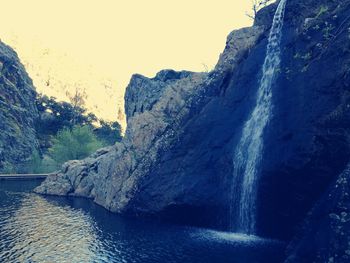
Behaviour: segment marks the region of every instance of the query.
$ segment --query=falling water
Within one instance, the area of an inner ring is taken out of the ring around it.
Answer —
[[[234,168],[232,193],[233,199],[231,205],[231,227],[233,231],[249,234],[255,234],[256,214],[256,199],[259,163],[262,156],[263,146],[263,132],[270,118],[272,109],[272,91],[271,87],[273,83],[280,64],[280,46],[286,0],[281,0],[275,14],[269,37],[266,55],[262,70],[262,77],[260,81],[256,99],[256,105],[243,127],[241,138],[237,145],[234,155]]]

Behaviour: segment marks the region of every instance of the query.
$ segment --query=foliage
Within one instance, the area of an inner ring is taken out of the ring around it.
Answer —
[[[32,173],[40,173],[41,171],[42,160],[40,155],[38,151],[36,150],[34,150],[31,156],[26,168],[27,172]]]
[[[74,94],[67,94],[71,103],[57,101],[55,97],[50,97],[40,94],[37,96],[36,105],[40,116],[36,122],[36,130],[40,143],[40,152],[34,152],[25,167],[25,172],[36,173],[41,173],[52,172],[56,170],[65,162],[69,160],[82,159],[90,155],[99,148],[108,145],[112,145],[121,140],[121,125],[117,122],[110,122],[99,119],[92,113],[88,113],[84,106],[86,94],[80,90],[76,90]]]
[[[52,146],[48,149],[48,153],[41,156],[38,151],[34,151],[30,159],[23,170],[27,173],[45,173],[57,171],[63,163],[70,160],[79,160],[87,157],[97,150],[105,145],[110,144],[114,139],[114,135],[118,135],[120,131],[120,126],[117,122],[113,123],[106,123],[97,130],[101,133],[101,137],[107,139],[103,140],[99,140],[90,126],[74,126],[71,128],[65,127],[54,136],[52,138]],[[110,130],[114,128],[114,133]]]
[[[42,160],[41,161],[41,165],[40,172],[43,173],[52,172],[58,170],[60,168],[61,164],[59,164],[52,159],[49,155],[44,155]]]
[[[44,155],[42,159],[39,152],[35,150],[32,154],[30,159],[25,168],[25,172],[28,173],[40,174],[41,173],[48,173],[53,172],[59,168],[59,166],[50,156],[46,155]]]
[[[119,123],[117,122],[109,122],[101,120],[100,121],[100,127],[95,128],[94,131],[95,135],[107,145],[113,145],[116,141],[120,141],[122,137],[121,136],[121,127]]]
[[[17,172],[15,168],[12,164],[6,162],[3,164],[2,173],[8,174],[15,173]]]
[[[36,101],[38,112],[39,110],[40,118],[37,122],[36,128],[38,133],[45,135],[45,134],[54,135],[60,130],[66,127],[71,128],[75,125],[91,125],[98,120],[96,116],[92,113],[87,113],[86,109],[79,106],[75,106],[70,103],[64,102],[58,102],[55,97],[50,97],[40,94],[39,94]]]
[[[78,118],[85,112],[84,105],[85,107],[85,101],[87,97],[87,95],[85,89],[83,89],[75,88],[75,89],[74,93],[69,93],[71,92],[67,91],[66,94],[70,101],[70,103],[73,108],[72,124],[75,125],[77,125],[79,120]],[[84,111],[82,114],[80,111],[82,108]]]
[[[326,6],[322,5],[319,10],[317,16],[316,14],[316,18],[319,18],[320,17],[327,12],[328,12],[328,7]]]
[[[121,140],[121,127],[118,122],[109,122],[99,119],[92,113],[88,113],[86,109],[83,106],[83,98],[78,98],[80,93],[76,93],[70,100],[74,103],[58,102],[55,98],[39,94],[37,98],[37,106],[40,116],[36,124],[36,129],[40,142],[41,148],[44,153],[52,146],[51,137],[56,135],[60,131],[66,128],[71,129],[75,126],[89,126],[94,132],[97,137],[108,145],[112,145],[116,142]]]
[[[49,154],[56,163],[60,165],[69,160],[75,160],[82,159],[87,157],[95,151],[104,145],[97,139],[92,130],[89,126],[74,126],[72,129],[66,128],[58,132],[56,136],[53,139],[53,145],[49,150]]]

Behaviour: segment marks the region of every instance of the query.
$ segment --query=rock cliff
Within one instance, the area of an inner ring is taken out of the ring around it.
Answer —
[[[170,70],[162,71],[151,79],[138,75],[133,76],[126,91],[127,132],[122,142],[110,148],[102,150],[86,160],[67,163],[58,175],[49,177],[35,192],[46,194],[85,196],[112,211],[126,214],[159,216],[172,220],[224,229],[228,227],[230,194],[234,164],[232,160],[233,152],[241,135],[242,127],[253,106],[266,50],[268,32],[276,5],[272,4],[259,12],[253,27],[232,32],[227,40],[225,49],[213,71],[208,73],[174,72]],[[258,235],[290,240],[308,212],[346,167],[350,156],[349,132],[350,128],[350,33],[350,1],[288,0],[281,48],[283,53],[281,67],[273,89],[273,115],[264,134],[264,154],[261,167],[257,209]]]
[[[216,222],[215,218],[206,216],[202,217],[202,223],[197,220],[209,209],[221,210],[225,209],[222,187],[215,187],[222,184],[222,174],[218,173],[213,179],[209,170],[202,176],[199,170],[195,177],[185,171],[191,167],[195,168],[195,163],[183,168],[180,160],[196,150],[191,144],[185,153],[178,151],[179,156],[167,158],[170,153],[176,153],[177,144],[182,144],[184,136],[194,120],[198,118],[203,107],[222,92],[229,84],[232,72],[247,55],[252,47],[259,41],[265,32],[264,27],[257,26],[236,31],[229,35],[226,47],[215,70],[209,73],[177,72],[170,70],[163,70],[151,79],[138,75],[133,76],[126,90],[125,98],[126,104],[125,109],[127,116],[127,129],[123,141],[110,148],[102,150],[94,156],[85,160],[68,162],[58,175],[49,178],[35,191],[46,194],[83,196],[91,198],[99,204],[114,212],[137,214],[148,214],[163,213],[170,218],[176,210],[177,220],[186,220],[180,214],[191,208],[194,218],[188,217],[194,223],[208,225],[207,221]],[[203,132],[209,132],[212,127],[203,127]],[[167,162],[173,162],[169,167]],[[225,158],[217,155],[216,158]]]
[[[31,80],[28,76],[15,51],[0,41],[0,132],[0,172],[21,172],[24,164],[29,158],[33,150],[38,147],[38,142],[35,133],[34,126],[34,122],[38,114],[35,103],[36,94]]]

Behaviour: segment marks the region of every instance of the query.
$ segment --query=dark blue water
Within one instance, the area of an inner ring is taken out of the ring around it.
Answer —
[[[127,263],[131,262],[154,263],[178,262],[185,263],[217,263],[224,262],[237,263],[254,262],[265,263],[283,262],[283,245],[277,242],[246,236],[189,227],[185,227],[121,217],[107,211],[88,200],[75,198],[43,197],[30,192],[40,181],[0,181],[0,262],[10,263],[15,262],[65,262],[69,263],[82,262],[120,262]]]

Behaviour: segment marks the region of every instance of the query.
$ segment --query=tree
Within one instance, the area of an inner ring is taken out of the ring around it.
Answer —
[[[26,172],[33,173],[39,173],[41,172],[42,160],[40,155],[38,151],[36,150],[34,150],[29,161],[26,166]]]
[[[102,147],[103,145],[97,138],[89,126],[75,126],[71,129],[65,128],[57,133],[57,135],[53,138],[52,142],[52,146],[49,150],[49,154],[56,163],[60,165],[69,160],[77,160],[85,158],[90,155],[98,149]]]
[[[99,139],[103,141],[107,145],[112,145],[121,140],[122,139],[121,132],[121,127],[119,123],[117,122],[109,122],[101,120],[100,121],[100,127],[94,128],[94,132]]]
[[[78,116],[82,115],[86,110],[85,109],[85,101],[87,97],[87,95],[85,89],[83,89],[76,87],[73,93],[66,91],[66,94],[69,99],[71,104],[73,108],[73,112],[72,125],[77,125],[78,123],[78,119],[77,121]]]
[[[29,173],[36,173],[34,174],[41,173],[48,173],[53,172],[59,169],[59,165],[49,156],[47,155],[41,156],[39,152],[36,150],[32,153],[31,157],[24,168],[24,172]]]
[[[276,0],[251,0],[252,2],[252,10],[249,14],[247,11],[246,15],[250,18],[254,20],[259,10],[271,3],[275,1]]]
[[[77,105],[82,103],[76,97],[75,101],[75,105],[67,102],[58,102],[56,98],[38,94],[36,102],[38,111],[40,116],[36,122],[36,129],[40,143],[41,151],[45,154],[52,145],[51,137],[56,135],[60,130],[62,130],[66,128],[71,129],[75,126],[87,126],[94,132],[97,137],[107,145],[111,145],[121,140],[121,128],[118,122],[108,122],[97,118],[92,112],[88,113],[85,107]],[[77,97],[80,97],[79,93],[77,93]]]
[[[87,113],[87,110],[67,102],[58,102],[55,97],[49,97],[45,95],[39,94],[36,100],[36,105],[40,115],[40,119],[38,121],[38,126],[39,132],[54,134],[65,127],[72,127],[75,125],[90,125],[94,122],[98,120],[96,116],[92,113]]]

